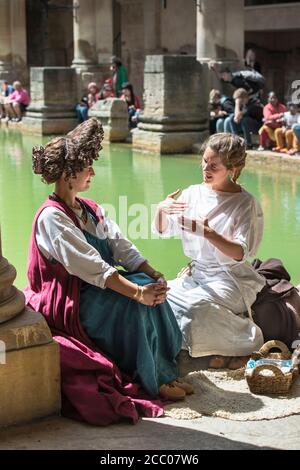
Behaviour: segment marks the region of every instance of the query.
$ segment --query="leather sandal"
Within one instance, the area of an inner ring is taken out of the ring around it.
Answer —
[[[159,387],[159,394],[163,397],[169,400],[175,401],[182,400],[185,398],[186,394],[184,390],[183,389],[176,386],[171,383],[167,383],[169,384],[164,384]]]
[[[232,358],[231,356],[227,356],[215,355],[216,356],[212,356],[209,361],[208,368],[220,369],[224,369],[228,368],[230,362]]]
[[[251,356],[239,356],[235,357],[232,357],[230,361],[229,360],[228,368],[232,370],[236,370],[241,368],[245,366],[248,361],[250,357]]]

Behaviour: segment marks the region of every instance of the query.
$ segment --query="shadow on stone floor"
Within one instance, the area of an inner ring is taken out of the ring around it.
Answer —
[[[105,450],[160,450],[208,450],[212,449],[219,450],[241,450],[272,449],[272,447],[255,445],[196,429],[177,426],[175,422],[171,424],[164,418],[159,422],[148,419],[141,420],[134,426],[125,422],[105,427],[99,427],[57,417],[45,419],[26,425],[12,427],[0,430],[0,449],[13,450],[96,450],[100,451]],[[226,434],[222,432],[218,434]]]

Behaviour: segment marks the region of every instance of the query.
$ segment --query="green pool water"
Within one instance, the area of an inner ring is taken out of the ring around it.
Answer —
[[[165,273],[168,279],[173,278],[184,264],[186,259],[182,252],[180,240],[155,240],[151,234],[151,207],[171,192],[202,181],[199,166],[199,157],[186,155],[166,156],[161,157],[132,151],[130,146],[116,145],[107,146],[102,150],[100,159],[94,164],[96,173],[90,189],[85,195],[103,203],[111,215],[115,212],[116,220],[129,237],[140,235],[134,242],[155,268]],[[18,274],[15,284],[22,289],[26,284],[26,270],[28,247],[32,221],[35,212],[53,188],[42,183],[39,176],[33,174],[31,170],[31,146],[44,143],[50,139],[22,135],[16,131],[0,128],[0,215],[3,255],[16,267]],[[268,170],[259,169],[244,171],[240,180],[244,187],[258,198],[261,203],[265,216],[265,226],[264,237],[257,256],[263,259],[274,257],[282,259],[295,284],[300,283],[300,175]]]

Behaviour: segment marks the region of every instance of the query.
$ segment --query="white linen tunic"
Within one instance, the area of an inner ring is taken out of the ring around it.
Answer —
[[[192,259],[190,275],[185,274],[167,283],[170,288],[167,299],[171,306],[183,335],[183,348],[188,350],[191,357],[196,357],[217,354],[228,356],[241,356],[250,354],[254,350],[259,349],[263,343],[263,336],[259,327],[252,321],[251,306],[266,282],[247,261],[248,256],[254,256],[262,237],[263,227],[263,215],[259,204],[253,196],[243,189],[239,194],[212,190],[207,184],[203,183],[186,188],[179,199],[189,204],[185,214],[189,218],[198,217],[207,218],[210,227],[220,234],[232,240],[239,241],[244,251],[244,258],[238,262],[224,255],[207,240],[202,237],[182,231],[177,221],[179,216],[168,216],[169,226],[162,236],[166,237],[178,235],[182,238],[184,253]]]
[[[98,251],[88,243],[82,231],[76,227],[68,215],[56,207],[47,207],[41,213],[37,221],[36,238],[38,246],[41,251],[47,259],[54,259],[62,264],[70,274],[78,277],[88,283],[104,289],[106,280],[110,276],[117,270],[104,261]],[[115,222],[105,217],[102,207],[98,206],[99,214],[103,216],[103,221],[96,226],[88,212],[88,219],[85,225],[80,218],[82,214],[82,210],[73,210],[82,228],[93,235],[101,239],[107,238],[112,255],[116,265],[122,266],[129,271],[136,271],[145,260],[136,247],[127,239],[123,236],[119,227]]]

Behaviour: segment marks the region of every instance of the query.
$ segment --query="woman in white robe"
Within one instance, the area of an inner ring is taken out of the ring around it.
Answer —
[[[170,195],[158,205],[153,229],[163,237],[180,236],[182,240],[184,253],[192,260],[178,278],[168,282],[170,289],[167,299],[172,308],[183,335],[183,349],[187,349],[191,357],[214,355],[229,356],[247,356],[254,350],[259,349],[263,343],[262,331],[252,320],[251,307],[266,281],[255,271],[247,260],[248,256],[254,256],[261,240],[263,231],[263,216],[261,208],[257,200],[236,182],[245,164],[246,150],[244,139],[230,134],[215,134],[208,139],[202,159],[203,183],[191,186],[183,191],[179,198],[175,200],[180,190]]]

